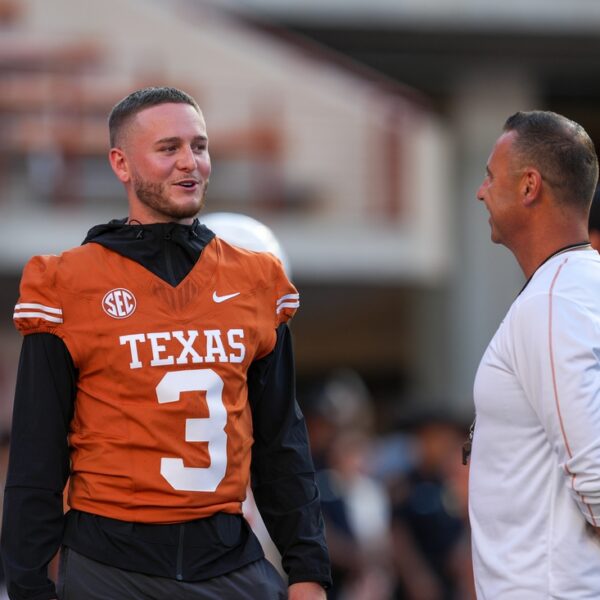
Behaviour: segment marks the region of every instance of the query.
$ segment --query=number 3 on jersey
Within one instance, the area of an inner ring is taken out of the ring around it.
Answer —
[[[209,417],[205,418],[186,418],[185,438],[186,442],[208,442],[208,450],[210,458],[210,467],[185,467],[182,458],[161,458],[161,474],[174,489],[183,491],[214,492],[225,476],[227,464],[227,436],[224,430],[227,422],[227,412],[222,400],[223,380],[211,369],[200,369],[170,372],[163,377],[156,388],[157,399],[160,404],[179,401],[181,392],[205,391]]]

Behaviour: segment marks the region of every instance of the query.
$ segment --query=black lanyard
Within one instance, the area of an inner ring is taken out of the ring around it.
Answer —
[[[554,257],[564,252],[571,250],[578,249],[582,249],[590,245],[590,241],[585,241],[577,243],[568,245],[556,251],[547,257],[535,270],[532,274],[527,280],[522,288],[519,292],[518,296],[523,292],[537,271],[547,262]]]

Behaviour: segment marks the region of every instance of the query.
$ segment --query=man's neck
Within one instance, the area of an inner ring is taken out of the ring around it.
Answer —
[[[566,248],[590,241],[586,226],[579,226],[564,231],[560,231],[558,235],[540,232],[539,236],[533,236],[523,244],[521,248],[513,252],[526,278],[529,279],[540,266],[550,257],[556,253]]]

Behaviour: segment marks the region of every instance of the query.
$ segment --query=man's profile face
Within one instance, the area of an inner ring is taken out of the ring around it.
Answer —
[[[143,222],[162,222],[173,221],[190,223],[202,208],[211,170],[207,133],[204,118],[193,106],[183,103],[167,103],[144,109],[135,115],[125,127],[121,146],[127,162],[128,176],[127,186],[131,204],[130,217]]]
[[[515,168],[512,146],[516,133],[511,131],[502,134],[494,145],[486,166],[486,174],[477,194],[477,198],[483,201],[490,215],[489,220],[492,241],[506,245],[518,224],[518,220],[520,213],[518,199],[518,185],[520,178],[520,174]]]

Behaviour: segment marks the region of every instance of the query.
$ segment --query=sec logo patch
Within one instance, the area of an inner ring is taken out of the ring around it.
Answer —
[[[123,288],[118,288],[110,291],[105,295],[102,301],[102,307],[105,313],[110,316],[117,319],[122,319],[130,316],[136,310],[136,299],[132,292]]]

